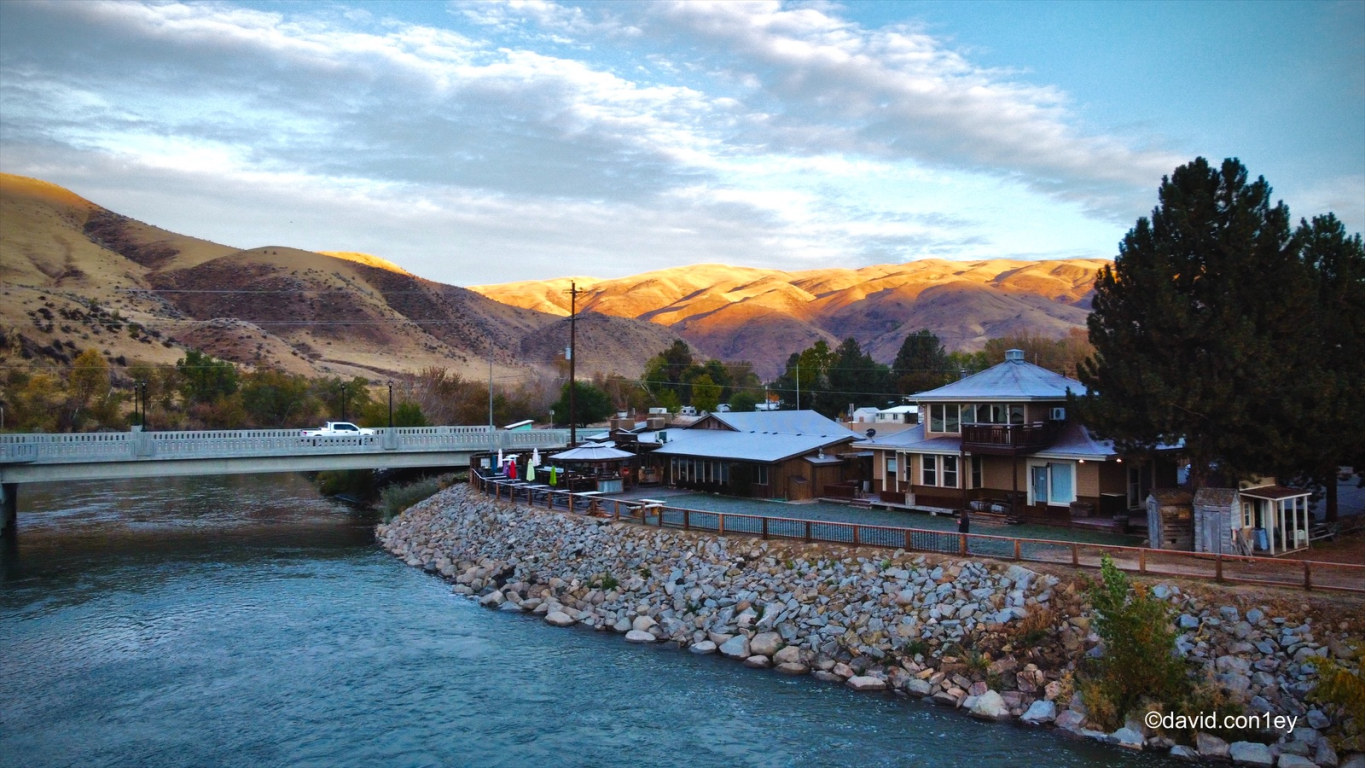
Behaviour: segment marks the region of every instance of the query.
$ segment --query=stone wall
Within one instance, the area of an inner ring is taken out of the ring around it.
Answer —
[[[1019,721],[1134,749],[1168,750],[1180,757],[1235,757],[1250,765],[1339,765],[1331,746],[1319,734],[1330,719],[1304,701],[1316,675],[1308,656],[1348,656],[1349,626],[1323,627],[1265,609],[1212,604],[1169,584],[1153,585],[1153,594],[1172,603],[1178,616],[1179,649],[1208,679],[1248,710],[1296,716],[1300,727],[1268,746],[1250,742],[1227,743],[1203,734],[1195,749],[1179,746],[1137,721],[1111,733],[1093,730],[1071,680],[1078,659],[1101,652],[1081,583],[1010,564],[822,544],[804,544],[660,530],[494,501],[460,486],[422,502],[376,532],[381,545],[413,567],[423,568],[455,582],[454,590],[494,609],[541,614],[548,623],[622,633],[628,642],[665,644],[697,653],[719,653],[753,667],[930,699],[985,719]]]

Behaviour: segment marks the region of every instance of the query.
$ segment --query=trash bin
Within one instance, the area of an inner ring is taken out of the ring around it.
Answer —
[[[1259,551],[1266,551],[1270,549],[1268,531],[1264,528],[1255,528],[1254,532],[1255,548]]]

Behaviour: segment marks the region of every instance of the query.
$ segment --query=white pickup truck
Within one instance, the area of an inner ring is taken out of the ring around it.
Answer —
[[[367,428],[362,428],[350,422],[329,421],[320,429],[311,429],[301,430],[300,437],[321,437],[373,435],[376,434],[375,430]]]

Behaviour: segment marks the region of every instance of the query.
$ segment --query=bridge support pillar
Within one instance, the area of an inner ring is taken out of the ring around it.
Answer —
[[[18,483],[0,483],[0,535],[7,536],[13,536],[17,530],[17,517]]]

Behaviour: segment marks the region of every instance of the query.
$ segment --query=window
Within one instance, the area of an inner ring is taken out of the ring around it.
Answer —
[[[1024,404],[1012,404],[1009,408],[1009,419],[1011,424],[1024,424]]]
[[[1030,504],[1066,505],[1075,500],[1074,485],[1075,464],[1071,462],[1036,464],[1030,466]]]
[[[983,485],[983,473],[982,464],[983,458],[980,456],[972,456],[970,465],[971,469],[970,483],[972,488],[981,488]]]
[[[960,409],[958,405],[952,404],[930,404],[930,432],[956,433],[960,431],[959,425]]]
[[[921,457],[922,473],[922,485],[931,486],[937,485],[937,457],[932,455],[925,455]]]
[[[730,480],[730,462],[722,462],[720,466],[720,482],[723,484],[729,484]]]
[[[670,478],[672,482],[677,482],[679,479],[679,470],[678,466],[679,462],[678,457],[670,457]]]
[[[954,488],[958,487],[958,457],[954,456],[944,456],[942,459],[942,476],[940,485],[947,487]]]
[[[756,465],[755,480],[756,483],[762,485],[769,485],[769,465]]]
[[[888,456],[886,459],[885,471],[886,477],[892,478],[896,476],[897,472],[897,460],[895,456]]]

